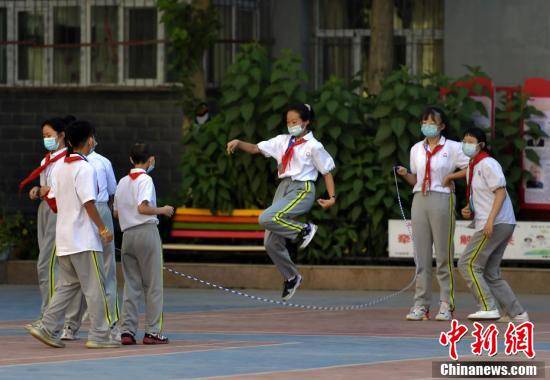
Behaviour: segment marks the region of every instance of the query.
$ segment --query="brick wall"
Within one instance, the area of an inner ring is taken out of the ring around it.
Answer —
[[[20,210],[27,214],[33,213],[36,207],[25,195],[18,197],[17,190],[19,181],[38,165],[45,152],[42,143],[40,125],[43,120],[52,117],[70,114],[80,119],[88,120],[96,126],[99,145],[97,151],[111,160],[118,180],[130,170],[129,149],[133,142],[140,140],[150,143],[156,155],[156,168],[152,175],[156,185],[158,198],[168,197],[178,191],[181,175],[179,171],[181,152],[181,136],[182,114],[177,104],[177,94],[170,91],[103,91],[23,89],[19,90],[10,89],[0,91],[0,196],[4,196],[4,206],[8,211]]]

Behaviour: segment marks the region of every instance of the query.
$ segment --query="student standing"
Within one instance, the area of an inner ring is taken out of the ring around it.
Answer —
[[[38,284],[42,298],[41,309],[41,316],[55,291],[55,272],[56,268],[55,241],[56,212],[55,203],[52,199],[47,197],[52,185],[52,174],[55,168],[62,163],[67,151],[65,144],[65,130],[66,124],[75,119],[69,116],[64,119],[60,118],[54,118],[44,121],[41,126],[44,146],[48,152],[41,162],[39,167],[20,183],[20,190],[40,176],[39,186],[32,187],[29,192],[29,199],[34,200],[41,200],[38,210],[37,223],[37,232],[39,251],[37,263]]]
[[[67,308],[80,290],[84,293],[90,316],[91,325],[86,344],[87,348],[117,348],[120,344],[110,339],[110,314],[104,288],[103,262],[101,252],[102,248],[101,239],[107,242],[112,241],[113,237],[112,233],[103,223],[95,205],[97,194],[97,182],[94,169],[87,161],[86,157],[93,148],[93,128],[89,123],[82,121],[75,121],[66,128],[67,141],[69,145],[68,154],[55,172],[50,196],[55,196],[58,212],[56,228],[56,243],[60,278],[56,288],[56,292],[47,307],[40,321],[27,327],[30,334],[45,344],[55,347],[64,347],[64,343],[58,338],[58,332],[62,329]]]
[[[529,316],[518,300],[508,283],[501,277],[500,266],[504,252],[513,233],[516,222],[511,201],[506,189],[506,180],[500,164],[489,154],[485,132],[478,128],[471,128],[464,135],[462,147],[464,152],[470,159],[467,174],[467,204],[462,210],[462,215],[467,219],[474,219],[474,227],[476,231],[458,262],[459,270],[479,305],[480,310],[467,316],[472,320],[489,320],[498,319],[502,322],[524,322],[529,320]],[[507,315],[501,317],[498,304]]]
[[[140,296],[144,292],[145,300],[145,333],[142,344],[166,344],[170,341],[162,334],[163,324],[163,269],[162,244],[157,226],[158,222],[157,215],[173,216],[174,208],[170,206],[157,207],[155,186],[152,179],[148,174],[154,169],[155,159],[146,144],[138,143],[131,148],[130,159],[134,167],[129,174],[120,180],[116,190],[114,204],[114,215],[118,218],[123,235],[121,254],[122,266],[125,282],[124,287],[121,332],[121,341],[123,345],[131,345],[136,344],[136,335],[138,328],[138,309]]]
[[[90,154],[86,157],[89,163],[94,167],[96,175],[98,192],[96,206],[103,222],[110,231],[114,231],[111,209],[117,184],[111,162],[105,157],[96,152],[96,148],[98,144],[96,137],[95,128],[94,131],[94,147]],[[118,336],[118,327],[114,327],[117,323],[119,319],[119,313],[116,272],[115,248],[114,241],[108,242],[103,242],[103,258],[105,278],[105,290],[111,313],[111,322],[114,328],[114,335]],[[67,313],[64,330],[61,336],[61,340],[73,340],[78,339],[78,333],[86,307],[84,295],[79,293]]]
[[[468,158],[463,154],[460,143],[446,138],[443,134],[449,123],[443,111],[435,107],[428,107],[424,112],[421,119],[421,130],[425,138],[413,146],[410,153],[410,173],[403,167],[398,167],[397,171],[413,188],[413,199],[411,217],[413,238],[416,255],[417,274],[414,305],[405,319],[415,321],[428,320],[431,303],[432,263],[432,254],[435,247],[436,273],[440,288],[440,307],[435,319],[441,321],[450,320],[455,307],[454,300],[453,260],[454,256],[455,204],[454,188],[451,180],[466,175],[463,170],[456,175],[452,174],[458,169],[465,169],[468,164]]]
[[[335,167],[334,160],[309,129],[314,118],[314,112],[308,104],[296,104],[290,106],[283,116],[288,129],[288,134],[283,134],[257,144],[252,144],[238,140],[230,141],[227,145],[227,153],[231,154],[238,149],[251,154],[262,154],[266,157],[273,157],[278,163],[278,176],[281,181],[277,189],[271,206],[265,210],[259,218],[259,222],[266,230],[264,244],[268,254],[284,278],[282,299],[288,302],[300,285],[302,278],[296,266],[291,259],[286,245],[288,240],[297,242],[300,249],[304,249],[312,240],[318,228],[312,223],[301,223],[294,219],[309,212],[315,202],[315,182],[320,172],[324,177],[329,199],[319,199],[318,202],[323,208],[327,209],[334,205],[336,198],[334,181],[331,172]]]

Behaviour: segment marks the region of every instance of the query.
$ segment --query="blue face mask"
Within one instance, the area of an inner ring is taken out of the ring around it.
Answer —
[[[47,137],[43,139],[44,145],[45,148],[49,151],[54,151],[58,149],[59,145],[59,143],[55,137]]]
[[[469,143],[464,143],[463,141],[462,146],[462,150],[464,154],[468,157],[472,158],[473,157],[477,154],[477,145],[479,144]]]
[[[421,131],[424,135],[426,137],[430,138],[438,136],[439,134],[438,128],[436,124],[423,123],[421,127]]]
[[[287,126],[289,134],[296,137],[300,135],[303,131],[303,128],[301,124],[297,124],[292,126],[288,125]]]

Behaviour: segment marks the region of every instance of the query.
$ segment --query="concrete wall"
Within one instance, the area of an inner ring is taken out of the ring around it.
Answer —
[[[414,267],[356,266],[311,266],[305,265],[299,267],[304,280],[302,288],[307,289],[342,290],[399,290],[406,286],[412,279]],[[280,290],[282,282],[280,275],[273,265],[222,264],[166,263],[166,267],[221,285],[232,288],[267,289]],[[546,269],[520,268],[502,268],[503,276],[517,293],[526,294],[550,294],[550,287],[543,285],[550,283],[550,270]],[[36,261],[7,261],[0,263],[0,283],[13,284],[36,284]],[[205,288],[200,284],[164,271],[164,283],[166,287],[189,288]],[[466,285],[460,276],[456,273],[456,291],[467,291]],[[118,267],[118,276],[119,284],[123,283],[119,262]],[[434,275],[433,284],[433,289],[438,289],[437,282]]]
[[[452,76],[463,75],[466,71],[464,64],[480,66],[491,76],[497,85],[514,85],[523,83],[524,79],[530,77],[541,77],[550,78],[550,0],[445,0],[445,22],[444,45],[445,73]]]
[[[150,143],[157,157],[156,168],[152,175],[155,181],[158,197],[166,197],[177,190],[181,176],[179,168],[181,152],[181,133],[182,117],[180,109],[176,104],[177,95],[168,91],[97,91],[21,89],[21,90],[0,90],[0,190],[6,198],[4,205],[9,211],[20,210],[28,213],[33,212],[36,206],[25,196],[17,197],[18,183],[38,165],[45,152],[43,147],[40,126],[41,122],[50,117],[70,114],[92,122],[96,126],[99,145],[97,151],[112,160],[118,180],[130,170],[128,155],[129,149],[133,142],[140,140]]]

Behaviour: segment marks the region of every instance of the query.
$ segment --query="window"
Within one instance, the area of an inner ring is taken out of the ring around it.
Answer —
[[[54,7],[53,12],[53,42],[54,46],[53,51],[53,77],[54,83],[80,83],[80,45],[81,35],[80,8],[75,6],[70,7]]]
[[[214,0],[213,3],[217,9],[221,27],[218,35],[219,39],[215,44],[207,53],[205,60],[206,76],[207,86],[211,88],[219,87],[224,77],[227,67],[234,62],[240,44],[249,42],[260,39],[259,22],[259,14],[260,0]]]
[[[7,83],[7,45],[3,43],[0,47],[0,83],[3,84]],[[8,41],[7,34],[7,10],[4,6],[4,8],[0,8],[0,41]]]
[[[90,56],[91,54],[90,79],[91,83],[102,84],[108,84],[117,83],[118,79],[118,66],[119,62],[118,45],[118,35],[119,31],[118,24],[118,7],[114,6],[91,6],[91,47]]]
[[[18,41],[17,50],[17,79],[21,81],[42,81],[45,77],[45,62],[44,49],[41,47],[45,41],[44,14],[38,10],[34,11],[21,11],[17,12],[17,37]]]
[[[371,0],[317,0],[315,14],[316,35],[314,47],[315,79],[314,85],[318,87],[332,75],[336,75],[345,79],[350,80],[361,71],[366,77],[370,40]],[[443,34],[444,4],[443,0],[400,0],[395,2],[394,25],[394,58],[393,67],[397,68],[402,65],[407,65],[413,73],[441,72],[443,68]]]
[[[154,8],[125,8],[125,22],[126,26],[125,37],[127,44],[125,48],[125,78],[130,79],[155,79],[157,75],[157,10]]]

